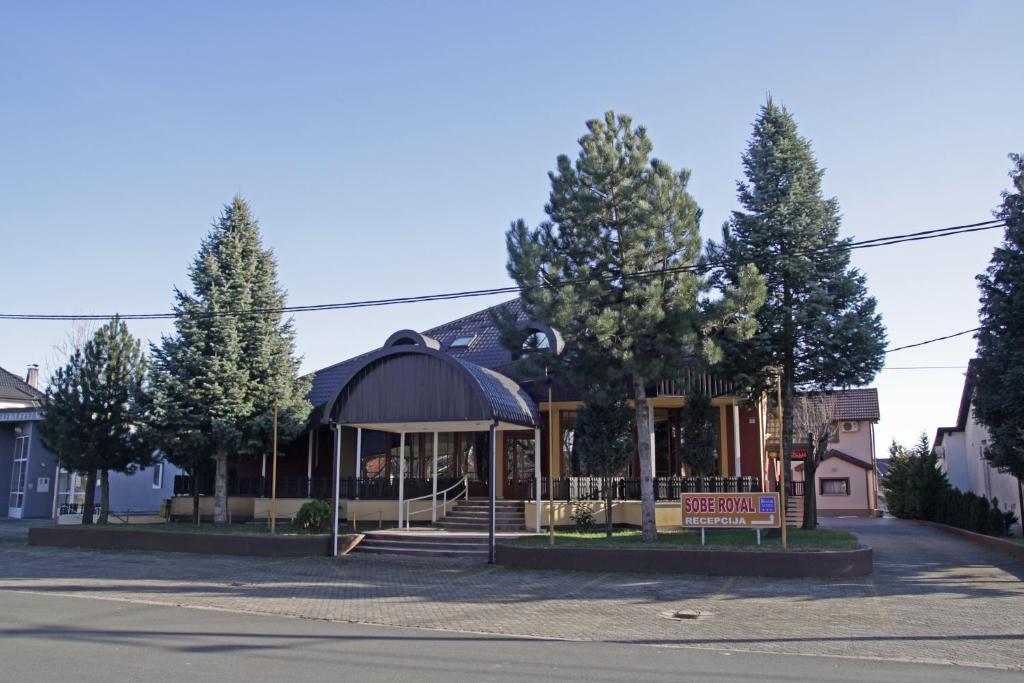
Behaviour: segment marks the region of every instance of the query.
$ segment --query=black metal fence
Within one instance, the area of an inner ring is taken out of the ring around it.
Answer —
[[[351,478],[341,478],[339,495],[341,499],[398,500],[398,478],[388,479],[383,478],[358,480]],[[333,494],[331,477],[319,477],[279,476],[277,480],[277,498],[303,498],[330,499]],[[271,497],[271,477],[230,477],[228,483],[228,495],[232,497]],[[404,497],[408,499],[431,494],[433,489],[432,479],[406,478],[404,486]],[[174,482],[174,496],[191,496],[191,478],[187,475],[176,475]],[[199,477],[198,494],[208,496],[214,494],[214,482],[212,477],[207,478]],[[439,478],[437,486],[440,492],[455,482],[450,478]]]
[[[795,497],[801,497],[805,495],[805,481],[790,481],[788,484],[788,490],[787,495]]]
[[[655,500],[679,500],[682,492],[762,492],[759,477],[715,477],[658,477],[654,479]],[[554,479],[552,483],[554,500],[599,500],[605,497],[605,480],[600,477],[565,477]],[[611,481],[613,499],[622,500],[641,500],[641,481],[639,477],[615,477]],[[535,497],[536,478],[506,481],[504,490],[505,498],[531,499]],[[551,499],[548,477],[541,477],[541,498],[546,501]]]

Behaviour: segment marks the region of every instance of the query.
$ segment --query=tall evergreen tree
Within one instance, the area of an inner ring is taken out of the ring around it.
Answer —
[[[130,333],[125,323],[116,317],[97,330],[92,339],[73,351],[64,367],[56,371],[46,391],[44,403],[44,417],[41,427],[44,440],[57,454],[63,466],[69,470],[86,473],[85,508],[83,512],[83,524],[92,524],[97,471],[102,478],[100,523],[106,523],[109,509],[109,472],[132,472],[140,465],[150,464],[150,453],[142,437],[141,427],[144,421],[146,360],[139,343]]]
[[[824,197],[820,186],[824,171],[818,165],[808,140],[800,136],[792,114],[768,99],[754,124],[753,135],[742,158],[746,179],[738,183],[738,197],[743,210],[735,212],[723,229],[723,243],[709,245],[709,260],[727,264],[716,276],[719,287],[734,287],[741,275],[738,264],[753,263],[766,279],[768,299],[757,315],[758,332],[748,341],[725,340],[723,353],[730,374],[743,380],[756,395],[767,391],[774,385],[776,373],[781,372],[783,403],[782,447],[785,473],[790,473],[794,436],[794,399],[797,388],[820,389],[862,385],[871,381],[884,363],[885,331],[873,297],[868,295],[865,276],[850,265],[849,238],[841,238],[838,200]]]
[[[702,348],[708,357],[715,357],[716,346],[706,331],[727,329],[739,338],[752,332],[751,312],[760,304],[761,283],[754,269],[738,270],[736,285],[723,302],[701,303],[706,280],[692,269],[700,259],[699,208],[686,189],[690,171],[674,172],[668,164],[651,157],[653,147],[644,127],[633,128],[631,118],[609,112],[601,119],[588,121],[575,164],[564,154],[557,159],[557,170],[549,174],[552,189],[545,210],[550,219],[532,230],[521,220],[514,222],[506,235],[509,274],[521,289],[525,313],[558,328],[574,355],[576,368],[586,367],[592,381],[605,386],[630,386],[636,416],[642,499],[642,536],[645,541],[656,541],[653,480],[653,428],[648,397],[658,381],[675,377],[684,358],[699,355]]]
[[[1015,192],[1003,192],[1002,207],[994,214],[1006,222],[1003,243],[994,251],[989,267],[978,279],[981,295],[981,326],[976,335],[978,343],[977,359],[969,365],[975,389],[973,400],[976,416],[990,431],[990,443],[984,454],[992,465],[1017,477],[1019,503],[1024,509],[1024,496],[1021,492],[1021,483],[1024,478],[1024,155],[1012,154],[1010,158],[1014,167],[1010,174]]]
[[[154,347],[154,398],[152,431],[158,444],[173,458],[183,459],[196,476],[203,465],[197,453],[215,461],[214,522],[227,523],[228,464],[237,458],[267,453],[272,447],[270,433],[275,405],[279,411],[279,441],[287,442],[301,431],[311,409],[307,400],[308,380],[298,379],[299,358],[295,355],[293,323],[281,315],[287,295],[277,282],[277,267],[272,251],[263,248],[259,228],[245,200],[236,195],[202,243],[190,269],[191,293],[175,289],[175,335],[163,337],[160,347]]]

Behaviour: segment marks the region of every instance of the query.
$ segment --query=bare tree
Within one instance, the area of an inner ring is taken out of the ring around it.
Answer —
[[[807,439],[807,455],[803,465],[805,475],[803,529],[814,529],[817,525],[817,514],[815,478],[817,467],[827,456],[830,441],[836,428],[836,418],[838,398],[836,394],[829,392],[800,393],[794,402],[794,424],[797,436],[802,435]]]

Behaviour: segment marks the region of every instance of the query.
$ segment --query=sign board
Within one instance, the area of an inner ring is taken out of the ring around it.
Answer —
[[[782,518],[779,512],[779,493],[682,493],[681,498],[683,528],[746,528],[751,529],[780,528]]]

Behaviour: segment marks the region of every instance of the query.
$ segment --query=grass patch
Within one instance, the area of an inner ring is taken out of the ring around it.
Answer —
[[[566,547],[599,548],[646,548],[663,549],[676,548],[701,549],[701,535],[699,530],[671,530],[659,531],[657,543],[647,545],[641,541],[640,530],[615,530],[611,538],[606,537],[604,532],[578,533],[571,531],[555,531],[555,545]],[[848,550],[857,548],[861,545],[855,535],[845,531],[822,528],[811,530],[789,528],[788,533],[788,546],[790,550],[806,551],[821,550]],[[781,550],[781,538],[769,538],[763,531],[761,546],[757,545],[754,530],[708,529],[706,533],[706,544],[703,549],[720,550]],[[517,545],[546,546],[549,538],[545,535],[524,537],[510,542]]]
[[[84,530],[94,529],[140,531],[159,533],[165,533],[169,532],[182,533],[229,534],[238,535],[270,535],[269,526],[265,523],[221,525],[215,525],[211,523],[205,523],[198,526],[190,522],[168,522],[166,523],[118,523],[102,525],[85,525],[78,527]],[[289,535],[300,535],[298,530],[289,523],[277,523],[276,528],[276,535],[280,536]]]

